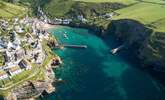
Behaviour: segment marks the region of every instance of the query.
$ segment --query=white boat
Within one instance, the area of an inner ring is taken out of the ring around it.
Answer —
[[[62,81],[62,78],[59,78],[58,81]]]
[[[65,33],[63,34],[64,38],[68,39],[68,37]]]

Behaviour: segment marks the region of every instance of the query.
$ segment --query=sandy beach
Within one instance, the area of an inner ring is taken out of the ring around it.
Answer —
[[[50,28],[55,28],[56,26],[57,25],[53,25],[45,23],[41,25],[41,28],[45,30],[52,29]]]
[[[54,28],[58,25],[52,25],[38,20],[37,19],[35,24],[37,28],[43,30],[47,30],[53,28]]]

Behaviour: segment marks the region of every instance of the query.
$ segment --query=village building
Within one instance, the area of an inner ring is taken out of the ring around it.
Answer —
[[[0,45],[2,49],[3,49],[7,48],[7,43],[9,43],[5,40],[7,39],[1,38],[0,38]]]
[[[31,43],[31,47],[33,48],[37,48],[39,43],[38,39],[37,41]]]
[[[0,26],[3,30],[7,30],[9,25],[9,23],[7,21],[3,20],[0,21]]]
[[[28,43],[32,43],[34,39],[32,35],[30,33],[26,33],[25,38],[25,39]]]
[[[1,70],[0,71],[0,80],[2,80],[8,78],[8,75],[5,71]]]
[[[14,18],[14,22],[13,25],[14,25],[18,24],[19,18]]]
[[[31,65],[27,60],[23,59],[18,63],[18,64],[21,69],[26,69],[27,70],[31,69]]]
[[[54,18],[56,19],[54,19],[52,24],[62,24],[62,19]]]
[[[15,31],[19,33],[23,33],[24,32],[24,28],[23,28],[19,25],[15,25],[17,26],[14,26]]]
[[[14,41],[12,45],[11,44],[11,48],[15,50],[19,50],[21,48],[20,45],[20,41],[18,40],[19,41]]]
[[[111,18],[115,15],[112,11],[112,13],[106,13],[99,15],[100,18],[104,18],[109,20],[113,19]]]
[[[87,21],[84,17],[83,15],[79,15],[78,17],[77,15],[77,19],[83,22],[84,23]]]
[[[67,24],[66,25],[71,23],[72,19],[64,19],[63,22],[63,24]]]
[[[14,31],[9,34],[11,34],[10,39],[12,42],[16,40],[17,38],[17,33]]]
[[[14,55],[15,61],[19,60],[20,59],[24,58],[25,54],[25,51],[22,49],[18,50],[17,50]]]
[[[8,50],[9,49],[18,50],[22,47],[20,47],[21,41],[18,39],[12,42],[9,41],[7,45]]]
[[[5,63],[8,63],[10,60],[10,56],[8,52],[6,50],[3,54],[5,61]]]
[[[18,66],[10,68],[8,70],[9,75],[13,76],[18,74],[22,72],[23,70]]]

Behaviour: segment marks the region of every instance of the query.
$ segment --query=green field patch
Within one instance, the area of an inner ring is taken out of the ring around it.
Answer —
[[[115,16],[114,18],[115,20],[120,19],[133,19],[139,21],[144,24],[147,25],[155,25],[156,29],[156,30],[161,31],[165,31],[164,23],[162,23],[156,26],[157,21],[159,22],[160,19],[164,19],[165,17],[165,12],[164,14],[165,8],[165,6],[164,5],[148,3],[140,2],[142,3],[139,3],[135,5],[121,9],[120,9],[116,11],[119,15],[120,16]],[[154,29],[153,26],[152,28]],[[156,24],[153,24],[154,23]]]
[[[0,17],[7,18],[16,17],[20,17],[24,16],[26,11],[25,7],[20,7],[22,6],[15,5],[8,3],[0,1]]]
[[[117,3],[130,4],[138,2],[135,0],[75,0],[73,1],[77,1],[90,2],[100,3],[105,2],[110,2],[114,3],[115,1]]]

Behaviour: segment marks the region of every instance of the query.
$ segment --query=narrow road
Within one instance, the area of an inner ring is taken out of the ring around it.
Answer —
[[[24,79],[20,81],[9,86],[8,87],[0,88],[0,92],[2,89],[3,91],[11,88],[17,85],[18,85],[23,82],[33,77],[38,74],[38,73],[40,70],[41,69],[36,70],[36,68],[32,70],[35,70],[34,73],[31,74],[31,75]]]

